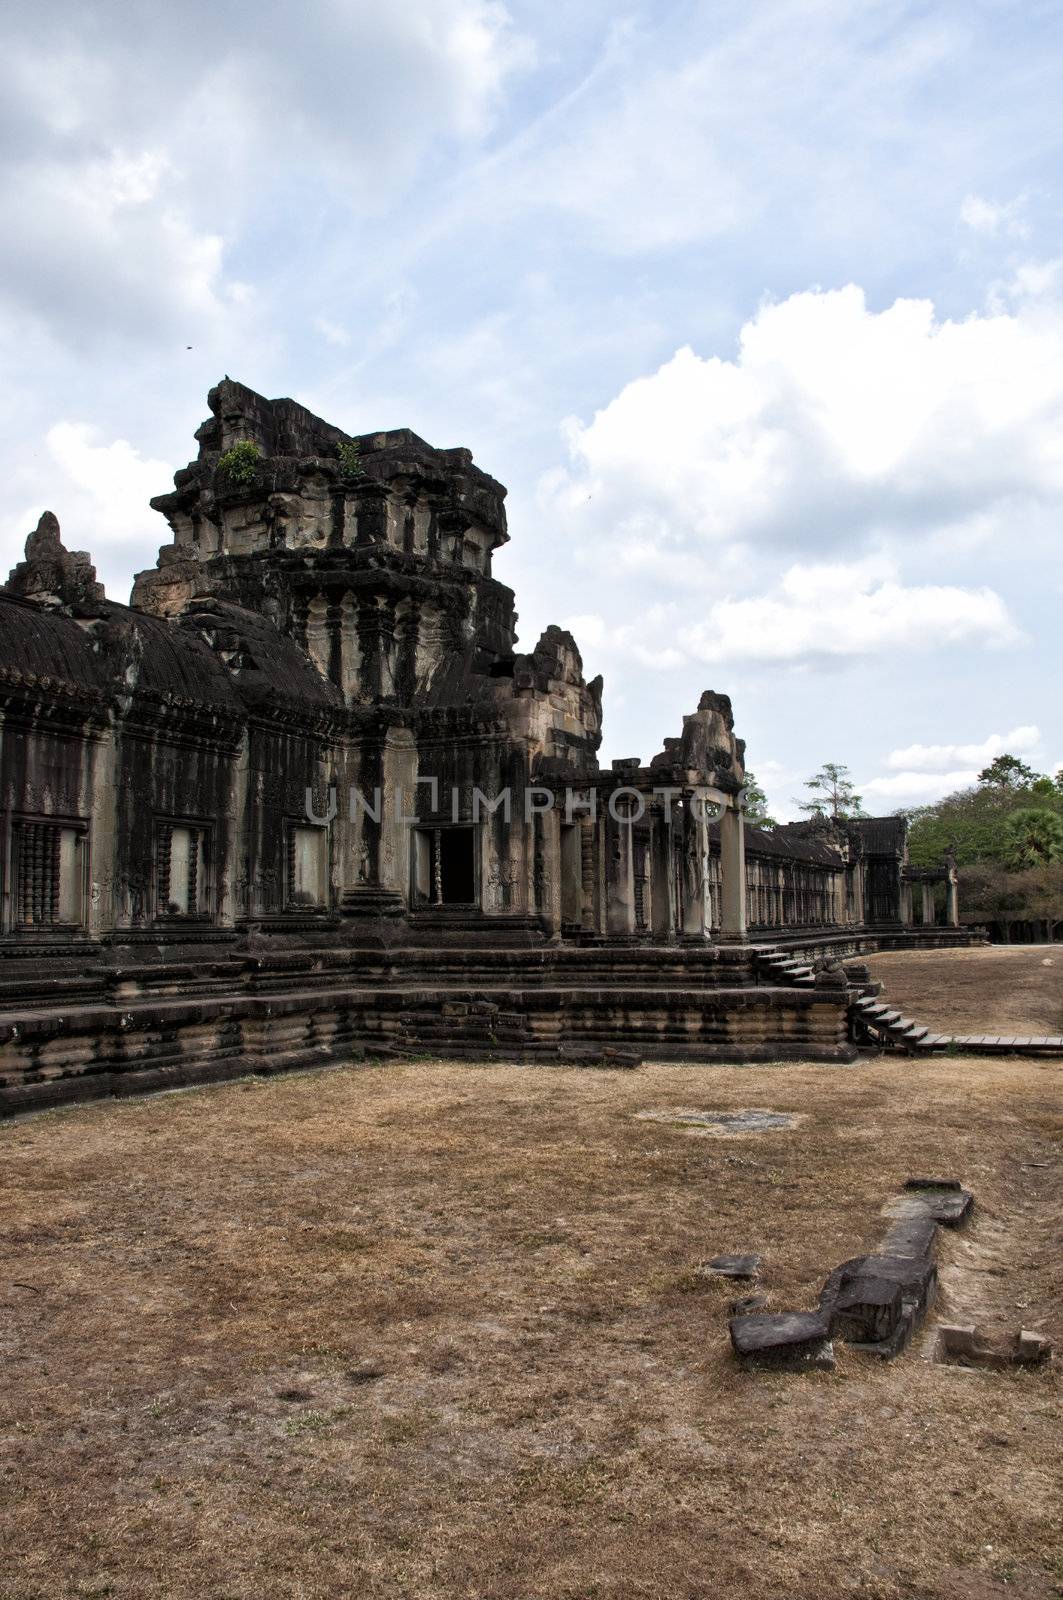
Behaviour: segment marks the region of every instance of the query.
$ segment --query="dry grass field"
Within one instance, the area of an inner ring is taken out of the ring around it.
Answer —
[[[833,1373],[761,1376],[736,1370],[726,1342],[728,1287],[694,1270],[719,1251],[761,1251],[764,1289],[776,1309],[812,1306],[827,1269],[877,1241],[885,1200],[910,1173],[959,1174],[976,1192],[979,1213],[966,1234],[942,1237],[943,1308],[1003,1334],[1021,1324],[1063,1337],[1059,1238],[1063,1096],[1054,1062],[894,1059],[843,1067],[649,1067],[632,1072],[423,1063],[341,1069],[50,1112],[0,1125],[0,1348],[0,1593],[5,1599],[360,1600],[364,1597],[500,1600],[831,1600],[844,1595],[982,1600],[1063,1595],[1063,1395],[1056,1369],[996,1374],[931,1364],[916,1345],[890,1366],[843,1349]],[[794,1128],[719,1136],[637,1116],[641,1110],[747,1108],[798,1112]]]
[[[986,1033],[1005,1035],[1063,1035],[1063,944],[1018,946],[988,945],[962,950],[941,950],[885,952],[868,958],[873,974],[884,982],[886,999],[937,1032]]]

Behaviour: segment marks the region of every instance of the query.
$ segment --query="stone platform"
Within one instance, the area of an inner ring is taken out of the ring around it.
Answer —
[[[61,971],[62,963],[4,964],[0,1018],[0,1110],[8,1113],[65,1101],[371,1057],[430,1055],[554,1064],[620,1048],[637,1059],[679,1061],[852,1060],[844,992],[769,986],[759,982],[749,951],[719,947],[488,948],[466,950],[409,946],[394,950],[320,949],[130,964],[98,962],[96,972]]]

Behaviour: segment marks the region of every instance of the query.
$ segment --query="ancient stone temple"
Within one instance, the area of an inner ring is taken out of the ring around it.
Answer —
[[[664,1059],[847,1058],[850,1053],[845,975],[790,982],[779,950],[849,954],[908,938],[959,939],[955,868],[917,874],[908,866],[903,820],[891,818],[756,830],[744,818],[744,754],[727,697],[707,690],[653,757],[599,765],[603,682],[586,680],[575,639],[551,626],[527,654],[517,650],[513,593],[493,575],[494,556],[507,539],[503,489],[461,449],[436,450],[407,430],[352,437],[289,400],[269,401],[228,378],[211,392],[197,457],[153,503],[172,531],[155,567],[137,576],[129,607],[106,600],[87,555],[66,550],[55,517],[46,512],[0,595],[0,1097],[9,1107],[270,1067],[417,1050],[553,1061],[627,1050]]]

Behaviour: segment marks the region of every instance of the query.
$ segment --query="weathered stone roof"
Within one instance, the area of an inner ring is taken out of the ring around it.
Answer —
[[[845,822],[846,830],[859,837],[866,851],[875,854],[903,854],[907,835],[907,819],[902,816],[888,816],[850,819]]]
[[[204,650],[218,670],[230,673],[233,690],[246,703],[278,701],[315,708],[340,707],[344,704],[342,692],[317,671],[306,654],[265,616],[210,597],[193,600],[178,625],[165,622],[159,624]]]
[[[75,619],[61,612],[49,611],[37,604],[0,591],[0,669],[26,678],[47,679],[91,689],[102,689],[107,683],[107,669],[93,639]]]
[[[790,834],[782,827],[775,829],[763,829],[747,823],[745,833],[747,854],[752,855],[795,860],[836,867],[841,859],[839,851],[824,839]]]
[[[0,591],[0,668],[6,677],[31,682],[44,680],[76,690],[96,692],[103,700],[116,693],[145,692],[211,707],[236,710],[241,704],[224,667],[196,634],[106,600],[97,606],[95,616],[79,620]]]
[[[100,631],[103,648],[120,681],[131,687],[206,705],[237,710],[239,701],[225,668],[202,639],[194,633],[172,623],[111,602],[104,607],[105,616]]]

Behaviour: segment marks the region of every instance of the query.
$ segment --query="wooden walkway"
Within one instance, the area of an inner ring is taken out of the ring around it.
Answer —
[[[940,1048],[953,1048],[973,1053],[1030,1054],[1063,1054],[1063,1036],[990,1036],[986,1035],[956,1036],[931,1035]]]

